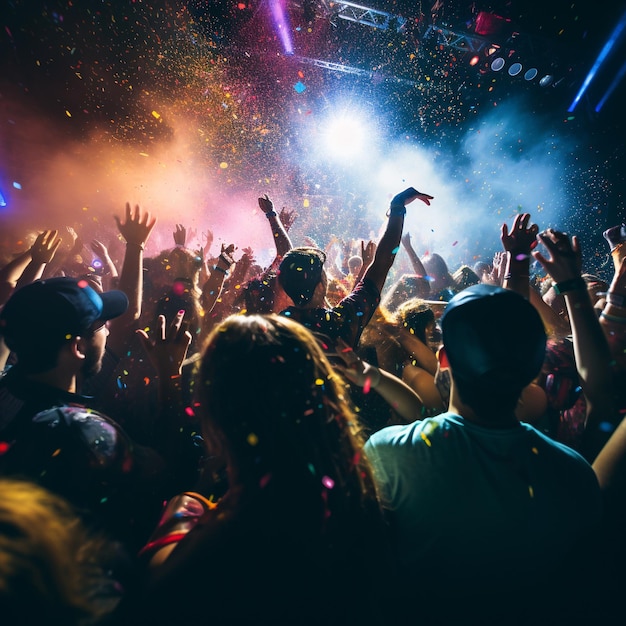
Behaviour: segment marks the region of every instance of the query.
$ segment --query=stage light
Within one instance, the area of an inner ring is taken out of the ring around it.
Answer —
[[[291,35],[291,29],[286,11],[284,5],[284,0],[270,0],[270,7],[272,16],[277,33],[283,46],[284,53],[287,55],[294,55],[294,50]]]
[[[480,60],[480,57],[476,55],[470,59],[469,64],[470,66],[474,66],[478,64]]]
[[[546,87],[550,86],[553,82],[555,78],[551,75],[547,74],[540,79],[539,83],[541,87]]]
[[[504,68],[505,64],[505,60],[501,57],[497,57],[491,64],[491,69],[496,72],[500,71]]]
[[[526,71],[524,75],[524,79],[527,81],[532,81],[538,74],[538,70],[535,68],[531,68]]]
[[[338,159],[347,159],[369,152],[369,146],[375,133],[368,123],[357,113],[353,111],[346,111],[332,117],[328,120],[322,133],[323,141],[322,148],[328,156]]]
[[[6,207],[7,205],[7,203],[1,190],[0,193],[0,207]]]
[[[485,49],[486,56],[493,56],[500,48],[500,46],[496,44],[492,44],[490,47],[486,48]]]
[[[509,75],[512,76],[517,76],[522,70],[522,64],[518,62],[516,62],[511,65],[508,71]]]

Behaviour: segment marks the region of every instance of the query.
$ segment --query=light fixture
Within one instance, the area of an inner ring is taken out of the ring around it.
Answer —
[[[548,74],[546,75],[540,79],[539,83],[541,87],[546,87],[550,86],[553,82],[555,78],[551,75]]]
[[[509,75],[512,76],[517,76],[522,70],[522,64],[518,62],[514,62],[510,67],[508,71]]]
[[[497,57],[499,58],[494,59],[491,64],[491,69],[496,72],[499,71],[503,69],[505,65],[505,60],[501,57]]]
[[[530,81],[534,79],[538,74],[538,70],[535,68],[530,68],[525,72],[524,77],[525,81]]]

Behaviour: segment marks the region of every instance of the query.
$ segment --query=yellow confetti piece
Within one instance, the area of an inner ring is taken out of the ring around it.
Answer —
[[[56,457],[57,456],[61,453],[61,448],[57,449],[53,452],[52,457]]]
[[[317,380],[316,378],[315,384],[318,386],[323,386],[325,382],[323,379],[319,378]]]
[[[310,202],[308,198],[304,198],[303,202],[303,206],[304,208],[308,208],[310,206]]]
[[[537,448],[533,446],[532,451],[535,455],[538,455],[539,453]]]
[[[152,113],[151,113],[154,118],[158,120],[159,118],[160,120],[161,116],[158,112],[153,110]]]
[[[219,165],[220,168],[223,169],[227,169],[228,167],[228,163],[226,162],[221,162]]]
[[[70,118],[72,117],[71,113],[67,110],[65,110],[65,112],[66,116]]]
[[[532,486],[530,484],[528,487],[530,497],[533,498],[534,498],[534,491]]]
[[[425,433],[422,432],[421,435],[422,440],[425,442],[428,447],[432,447],[432,444]]]
[[[257,445],[259,440],[258,439],[257,435],[255,433],[251,432],[247,437],[247,441],[250,446],[255,446]]]
[[[148,157],[149,155],[149,154],[144,152],[140,152],[139,155],[144,157]]]

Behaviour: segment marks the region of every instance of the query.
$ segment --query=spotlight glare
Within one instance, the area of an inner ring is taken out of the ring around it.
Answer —
[[[340,159],[353,157],[368,150],[368,146],[372,133],[366,122],[353,112],[349,112],[340,115],[329,120],[323,134],[323,141],[325,152],[330,156]]]

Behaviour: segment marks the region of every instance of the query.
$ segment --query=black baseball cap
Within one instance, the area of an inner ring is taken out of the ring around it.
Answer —
[[[121,291],[115,290],[99,293],[90,286],[87,280],[67,277],[58,277],[33,282],[17,290],[9,299],[0,313],[0,332],[3,336],[8,347],[19,354],[21,348],[29,348],[41,341],[62,341],[73,336],[81,336],[89,333],[97,322],[105,322],[121,315],[128,309],[128,297]]]
[[[492,388],[500,384],[510,388],[523,388],[537,376],[544,361],[546,344],[546,334],[539,314],[530,302],[514,291],[491,285],[479,284],[465,289],[454,296],[448,304],[441,319],[443,343],[454,377],[466,383],[481,385],[485,383]]]

